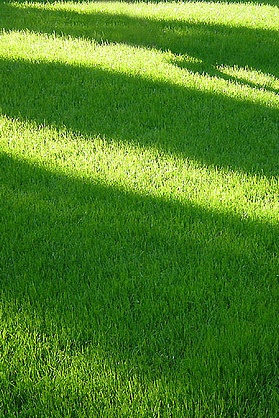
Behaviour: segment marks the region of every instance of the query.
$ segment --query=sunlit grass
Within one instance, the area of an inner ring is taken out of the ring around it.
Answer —
[[[100,45],[90,41],[52,36],[44,36],[26,32],[3,33],[0,39],[0,53],[3,58],[12,60],[23,59],[32,62],[54,62],[77,66],[93,67],[138,77],[149,80],[161,81],[199,91],[211,92],[238,99],[261,104],[279,109],[279,99],[276,92],[256,89],[248,84],[231,82],[214,75],[204,73],[200,74],[187,69],[187,62],[190,65],[203,62],[186,55],[176,55],[170,52],[163,52],[152,49],[133,47],[123,44],[108,44]],[[256,71],[242,70],[245,74],[244,79],[248,79],[247,74],[253,74],[262,86],[262,80],[269,80],[268,86],[277,86],[279,81],[276,77]],[[220,72],[235,77],[236,69],[230,70],[226,67],[221,67]],[[181,62],[185,68],[178,66]]]
[[[2,117],[0,124],[1,128],[1,150],[20,159],[24,155],[28,162],[37,164],[54,172],[64,174],[71,177],[92,181],[102,182],[108,186],[116,186],[128,191],[144,196],[148,195],[187,204],[191,202],[202,207],[209,209],[233,212],[251,219],[260,219],[276,223],[278,219],[278,178],[268,179],[263,176],[251,176],[244,173],[224,169],[208,168],[194,161],[169,155],[150,147],[146,148],[120,143],[112,139],[108,142],[103,138],[97,137],[89,141],[85,138],[65,130],[59,130],[44,126],[38,127],[34,124],[28,124]]]
[[[216,5],[212,2],[159,2],[155,5],[150,2],[104,2],[67,2],[39,2],[24,2],[13,4],[19,9],[29,8],[41,10],[55,10],[71,12],[76,12],[82,15],[91,14],[95,12],[113,16],[114,18],[118,16],[129,16],[133,18],[148,19],[155,19],[160,21],[169,20],[184,22],[211,24],[219,24],[228,26],[278,30],[278,24],[279,14],[278,7],[274,7],[267,5],[260,7],[257,5],[247,2],[247,4],[228,4],[219,1]]]
[[[220,67],[219,70],[223,73],[233,77],[237,80],[245,82],[251,83],[252,86],[260,88],[273,90],[275,92],[279,92],[279,82],[278,78],[274,77],[275,76],[269,74],[265,74],[260,71],[252,69],[247,68],[231,67]]]
[[[278,138],[279,116],[277,47],[279,24],[278,8],[253,4],[84,2],[2,2],[0,6],[0,154],[1,241],[0,252],[1,297],[0,302],[0,409],[5,416],[36,417],[277,417],[279,404],[278,383],[278,327],[279,145]]]

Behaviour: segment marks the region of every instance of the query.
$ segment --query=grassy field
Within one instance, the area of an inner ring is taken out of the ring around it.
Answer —
[[[74,417],[277,418],[279,407],[279,114],[279,1],[266,0],[260,5],[253,1],[159,3],[56,1],[4,1],[0,2],[0,401],[0,417]]]

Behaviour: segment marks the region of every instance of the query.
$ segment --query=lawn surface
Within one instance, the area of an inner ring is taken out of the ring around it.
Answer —
[[[279,10],[277,1],[245,2],[232,0],[225,3],[193,2],[177,3],[1,1],[0,7],[0,417],[154,417],[203,418],[218,417],[277,418],[279,408],[278,318],[279,294],[279,183]]]

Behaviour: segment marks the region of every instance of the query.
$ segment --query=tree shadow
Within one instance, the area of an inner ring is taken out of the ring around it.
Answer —
[[[208,375],[211,386],[220,396],[231,401],[226,412],[231,417],[237,408],[226,389],[228,379],[245,376],[245,383],[234,396],[249,408],[249,402],[258,403],[262,397],[269,399],[269,389],[277,384],[274,351],[277,341],[274,322],[278,244],[278,228],[261,222],[244,221],[233,215],[216,213],[190,203],[186,205],[138,195],[117,188],[91,183],[53,173],[26,162],[2,155],[0,159],[3,221],[0,226],[2,244],[0,248],[3,301],[7,306],[17,304],[22,319],[29,317],[38,335],[57,336],[61,351],[67,349],[74,354],[96,346],[116,365],[120,362],[128,364],[132,374],[148,374],[147,379],[154,381],[162,376],[180,382],[183,387],[199,387],[202,374]],[[97,135],[156,148],[218,166],[271,176],[278,175],[278,112],[266,107],[217,95],[102,70],[51,63],[1,60],[0,106],[2,112],[8,116],[69,129],[89,137]],[[169,41],[159,35],[167,23],[151,22],[149,38],[132,32],[136,20],[125,18],[113,31],[106,16],[103,20],[99,15],[86,17],[60,12],[67,22],[57,28],[60,34],[141,45],[162,49],[170,49],[176,54],[188,54],[203,60],[207,73],[217,63],[248,65],[243,56],[237,55],[232,41],[225,38],[223,51],[216,46],[209,43],[209,54],[194,43],[195,37],[209,41],[206,30],[199,26],[188,27],[193,41],[180,45],[184,35]],[[28,29],[52,34],[57,13],[36,11],[30,25],[30,17],[23,9],[13,22],[7,20],[9,9],[6,3],[1,18],[5,29]],[[249,65],[276,75],[278,70],[271,53],[266,61],[250,51],[248,57]],[[256,45],[253,36],[258,33],[266,46],[263,51],[274,53],[278,45],[277,39],[270,43],[271,33],[247,31],[247,41],[250,47]],[[39,399],[39,389],[35,384],[32,389]],[[232,28],[234,38],[242,33]],[[123,22],[129,25],[128,31],[122,29]],[[96,32],[90,34],[93,21]],[[219,31],[221,27],[213,27],[208,30]],[[230,337],[235,344],[226,344]],[[145,23],[139,19],[138,27]]]
[[[24,120],[32,120],[39,124],[47,124],[81,133],[89,138],[100,135],[106,138],[157,148],[163,151],[200,161],[205,164],[269,176],[277,176],[279,171],[278,164],[278,111],[258,104],[228,98],[222,95],[185,88],[158,81],[151,81],[143,78],[95,68],[78,67],[56,63],[33,63],[22,60],[15,61],[0,60],[0,69],[2,80],[0,91],[0,106],[3,114]]]
[[[175,380],[183,385],[201,387],[208,378],[212,389],[229,402],[225,406],[235,411],[236,405],[224,388],[229,384],[227,380],[245,376],[244,393],[242,386],[232,399],[255,402],[274,384],[277,377],[272,358],[277,338],[272,329],[277,326],[274,303],[276,284],[278,244],[276,239],[278,233],[272,225],[240,219],[233,215],[216,213],[189,203],[182,204],[138,195],[120,189],[67,177],[2,154],[0,160],[2,197],[1,248],[0,252],[1,266],[2,304],[18,308],[17,314],[29,321],[29,332],[51,341],[58,337],[59,348],[75,355],[88,347],[101,349],[105,358],[110,358],[113,364],[126,363],[131,373],[140,376],[143,372],[150,381],[165,377],[168,382]],[[34,384],[31,397],[27,395],[29,407],[38,394],[38,387]],[[46,373],[50,372],[39,354],[37,360]],[[15,381],[9,390],[15,391],[19,382]],[[263,340],[267,346],[262,351]],[[260,254],[264,248],[265,258]]]
[[[270,81],[266,82],[261,81],[257,82],[249,80],[249,70],[246,74],[246,77],[237,74],[233,75],[227,74],[218,68],[218,65],[216,66],[212,64],[205,63],[204,61],[192,61],[187,57],[177,56],[170,59],[171,63],[183,69],[187,69],[193,73],[203,75],[210,75],[211,77],[215,77],[223,79],[229,82],[234,82],[239,85],[248,86],[254,89],[263,89],[270,92],[278,94],[279,92],[279,88],[269,85]],[[233,69],[236,67],[232,64],[231,67]],[[269,74],[263,74],[265,76]]]
[[[278,8],[278,0],[186,0],[185,3],[199,2],[200,3],[217,3],[222,5],[223,4],[247,4],[264,5],[277,6]],[[160,3],[171,3],[174,1],[172,0],[143,0],[143,2]],[[138,1],[136,0],[125,0],[125,2],[131,3],[135,3]],[[80,0],[74,0],[78,2]]]
[[[218,0],[199,0],[200,3],[207,3],[212,2],[210,3],[231,4],[246,4],[248,3],[258,5],[263,5],[278,6],[278,0],[224,0],[226,1]],[[173,0],[141,0],[142,3],[173,3]],[[114,2],[114,1],[126,3],[138,3],[138,0],[98,0],[98,2]],[[32,1],[39,4],[52,3],[56,3],[58,0],[36,0]],[[72,3],[83,3],[85,0],[63,0],[60,2],[65,3],[69,2]],[[12,3],[16,0],[3,0],[7,3]],[[26,3],[26,0],[17,0],[17,3]],[[187,0],[185,2],[192,2],[195,0]]]
[[[190,55],[200,61],[197,71],[225,77],[215,66],[222,65],[248,67],[279,77],[277,54],[279,49],[279,33],[275,31],[242,27],[233,27],[215,24],[197,23],[175,20],[155,20],[129,16],[121,14],[99,13],[79,13],[72,11],[38,9],[33,7],[17,8],[4,2],[1,6],[0,24],[6,30],[28,30],[45,33],[93,39],[97,42],[116,42],[168,51],[180,56]],[[193,66],[184,60],[183,66],[193,70]],[[176,63],[180,66],[183,61],[179,58]]]

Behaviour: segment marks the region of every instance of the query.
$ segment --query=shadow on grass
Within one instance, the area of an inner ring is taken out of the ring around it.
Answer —
[[[277,6],[278,8],[278,0],[223,0],[225,1],[219,0],[187,0],[183,2],[185,3],[189,2],[190,3],[194,2],[207,3],[218,3],[222,5],[223,4],[247,4],[247,3],[259,5],[266,5]],[[142,2],[160,3],[161,1],[159,0],[145,0]],[[162,3],[173,3],[173,0],[162,0]],[[128,0],[124,2],[133,3],[139,1],[137,0]],[[83,0],[74,0],[74,2],[78,2]],[[43,2],[45,0],[39,0],[39,2]],[[71,0],[67,0],[65,1],[69,1]],[[180,1],[177,2],[180,3]]]
[[[247,3],[259,5],[265,5],[278,6],[278,0],[224,0],[226,1],[218,0],[199,0],[200,3],[207,3],[212,2],[210,3],[231,4],[240,4]],[[141,0],[142,3],[173,3],[173,0]],[[48,3],[56,3],[58,0],[36,0],[31,2],[34,3],[43,4]],[[85,0],[61,0],[61,3],[84,3]],[[139,0],[120,0],[120,2],[127,3],[137,3]],[[16,3],[24,3],[31,0],[16,0]],[[3,0],[7,3],[14,3],[15,0]],[[185,3],[189,2],[194,2],[194,0],[186,0]],[[107,0],[100,0],[98,2],[104,2]],[[113,2],[115,0],[109,0],[109,2]],[[177,2],[180,3],[180,1]]]
[[[2,200],[1,244],[0,248],[2,301],[22,322],[27,321],[29,332],[51,341],[58,336],[58,347],[75,355],[97,347],[117,370],[119,362],[126,367],[125,379],[131,375],[143,376],[145,382],[153,382],[164,376],[167,382],[177,381],[185,388],[199,389],[225,400],[227,416],[233,416],[242,405],[250,411],[258,411],[261,400],[265,398],[265,413],[277,378],[277,319],[276,315],[278,232],[272,225],[241,220],[229,214],[218,214],[189,203],[184,205],[129,193],[117,188],[82,181],[49,172],[26,162],[2,155],[0,161]],[[268,175],[278,175],[277,151],[278,117],[276,111],[257,105],[210,94],[95,69],[76,68],[65,65],[2,60],[0,66],[2,81],[0,88],[0,104],[3,114],[68,129],[88,136],[101,135],[146,146],[155,146],[169,152],[200,160],[204,163]],[[233,38],[223,38],[224,51],[209,45],[209,55],[198,43],[209,40],[206,30],[219,32],[220,27],[204,28],[192,25],[189,29],[193,41],[196,37],[200,41],[179,46],[182,36],[171,42],[157,36],[164,26],[151,22],[151,38],[132,36],[132,27],[135,21],[130,19],[127,33],[117,26],[114,33],[106,17],[102,22],[100,16],[81,17],[69,13],[60,17],[74,20],[57,28],[61,33],[102,39],[101,31],[111,41],[124,42],[167,49],[179,54],[186,53],[206,60],[209,69],[217,63],[247,65],[247,61],[237,55],[232,40],[241,33],[232,28]],[[13,24],[2,14],[5,29],[27,29],[52,33],[57,14],[36,12],[32,19],[40,23],[30,25],[29,15],[22,10]],[[29,392],[17,376],[16,364],[8,369],[14,380],[8,389],[18,397],[18,407],[23,411],[25,402],[29,406],[40,398],[39,387],[35,384]],[[266,62],[253,51],[248,56],[248,64],[275,74],[277,70],[271,54]],[[267,46],[260,50],[274,52],[279,42],[270,43],[271,33],[257,32]],[[42,368],[41,373],[52,374],[54,369],[45,365],[46,358],[38,350],[37,359]],[[254,32],[244,31],[249,46],[255,46]],[[92,369],[84,382],[95,389]],[[92,25],[97,27],[99,20],[100,26],[96,33],[89,35]],[[82,402],[77,398],[71,407],[78,408]],[[86,26],[74,28],[73,21]],[[235,388],[236,375],[240,384]],[[195,398],[200,403],[198,390]],[[56,384],[54,377],[51,388]]]
[[[279,47],[279,33],[275,31],[200,23],[186,22],[175,20],[155,20],[110,13],[78,13],[73,11],[53,10],[42,10],[31,7],[21,8],[5,3],[0,6],[0,26],[7,30],[28,30],[39,32],[76,37],[83,37],[97,41],[120,42],[132,45],[156,48],[160,50],[171,51],[175,54],[181,55],[186,54],[202,61],[197,65],[193,67],[185,61],[183,66],[197,72],[224,77],[216,68],[217,65],[248,67],[279,77],[279,71],[277,58]],[[176,65],[181,65],[182,61],[178,60]]]
[[[218,214],[191,204],[181,204],[138,195],[112,187],[82,181],[49,172],[26,162],[2,155],[0,161],[2,200],[1,244],[0,248],[2,301],[7,308],[3,315],[12,308],[12,313],[28,324],[28,332],[48,341],[57,340],[59,349],[75,355],[86,350],[100,349],[106,359],[117,368],[119,363],[125,365],[131,376],[144,376],[144,382],[164,378],[169,383],[179,381],[186,392],[189,387],[211,391],[227,401],[226,407],[231,414],[240,407],[237,402],[249,408],[249,401],[255,407],[262,398],[269,399],[269,389],[275,385],[277,374],[275,366],[277,317],[275,304],[278,244],[276,231],[271,225],[244,221],[228,214]],[[36,363],[43,368],[38,373],[50,373],[57,365],[46,366],[47,356],[41,358],[38,350]],[[24,391],[24,384],[16,381],[17,370],[13,370],[12,360],[8,369],[15,383],[8,390],[16,393],[18,386]],[[29,407],[38,394],[38,386],[34,385],[25,396]],[[89,370],[82,385],[94,385],[94,379]],[[241,384],[231,398],[229,391],[234,387],[236,376]]]
[[[200,161],[205,164],[273,176],[277,176],[279,171],[278,163],[278,111],[259,105],[226,97],[221,94],[208,93],[175,86],[167,83],[151,81],[138,77],[127,76],[120,73],[91,68],[77,67],[55,63],[33,63],[22,61],[0,60],[0,69],[2,80],[0,91],[0,105],[3,114],[25,120],[32,120],[39,124],[46,124],[62,127],[81,133],[89,138],[98,135],[117,140],[157,148],[163,151]]]

